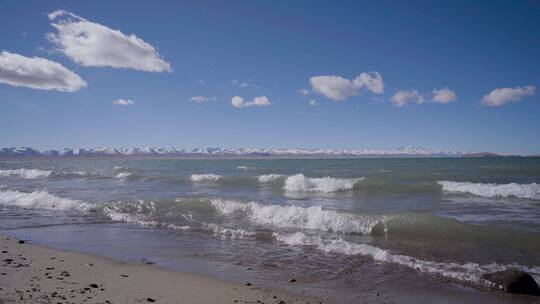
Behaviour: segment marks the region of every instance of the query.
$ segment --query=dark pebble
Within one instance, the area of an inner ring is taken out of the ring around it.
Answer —
[[[147,302],[155,302],[155,299],[151,298],[147,298]]]

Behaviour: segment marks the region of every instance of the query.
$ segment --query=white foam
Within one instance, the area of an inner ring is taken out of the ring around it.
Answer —
[[[152,220],[152,215],[156,213],[156,204],[152,201],[139,200],[134,202],[118,202],[115,204],[111,204],[103,209],[102,213],[114,221],[122,222],[131,224],[135,224],[140,226],[154,228],[164,228],[178,230],[187,230],[191,228],[188,226],[177,225],[169,223],[164,223]]]
[[[50,176],[52,173],[52,171],[43,170],[37,169],[10,169],[6,170],[0,170],[0,177],[18,177],[26,179],[31,179],[44,178]]]
[[[352,179],[338,178],[329,177],[317,178],[308,178],[301,174],[296,174],[286,178],[284,188],[286,191],[293,192],[320,192],[327,193],[340,191],[344,191],[353,189],[355,184],[365,178],[359,178]]]
[[[222,238],[231,239],[243,239],[255,235],[255,232],[254,232],[239,228],[233,229],[235,228],[229,228],[220,226],[220,225],[215,224],[211,223],[213,224],[206,224],[205,227],[213,232],[214,236]]]
[[[443,191],[457,193],[467,193],[484,197],[513,197],[531,199],[540,200],[540,184],[533,183],[529,184],[523,184],[513,183],[505,184],[483,183],[460,182],[448,181],[438,181],[437,183],[441,186]]]
[[[115,177],[117,179],[124,179],[129,177],[133,175],[132,173],[126,172],[122,172],[118,173]]]
[[[221,213],[226,215],[230,215],[238,211],[246,213],[250,220],[258,224],[281,228],[290,228],[337,232],[344,233],[354,233],[369,234],[378,223],[384,224],[387,218],[371,216],[364,216],[324,209],[319,206],[306,207],[271,205],[265,205],[254,202],[245,203],[232,200],[213,199],[211,202],[212,206]]]
[[[296,233],[273,233],[273,237],[279,242],[292,246],[311,246],[325,252],[330,252],[348,255],[357,255],[368,256],[372,258],[376,261],[392,263],[408,267],[424,273],[432,273],[463,281],[467,281],[479,284],[488,285],[492,285],[490,283],[481,279],[481,276],[486,273],[512,268],[516,268],[531,273],[538,281],[540,273],[540,267],[530,266],[524,266],[516,264],[508,265],[503,265],[494,263],[481,265],[476,263],[471,263],[461,264],[450,262],[441,262],[427,261],[404,255],[395,255],[386,250],[366,244],[349,242],[342,239],[325,239],[320,236],[309,236],[297,231]]]
[[[109,209],[103,213],[112,220],[117,222],[121,222],[130,224],[134,224],[145,227],[154,228],[161,228],[177,230],[182,230],[182,231],[191,229],[191,227],[184,225],[178,225],[167,223],[163,223],[147,219],[146,216],[138,214],[131,214],[114,211]]]
[[[45,191],[35,191],[30,193],[9,190],[5,191],[0,191],[0,204],[10,206],[15,206],[23,208],[31,208],[49,210],[78,211],[86,211],[91,207],[88,203],[67,198],[62,198],[51,194]]]
[[[89,172],[81,171],[74,171],[76,172],[72,172],[71,174],[83,177],[87,177],[93,175]]]
[[[195,182],[206,181],[216,181],[220,179],[221,177],[220,175],[212,174],[214,173],[211,173],[207,174],[192,174],[190,178],[191,180]]]
[[[341,239],[324,239],[320,236],[309,236],[301,232],[294,233],[273,233],[273,237],[278,241],[292,246],[313,246],[325,252],[335,252],[347,255],[361,255],[370,256],[376,260],[386,260],[390,254],[386,251],[370,245],[359,243],[353,243],[345,241]]]
[[[258,181],[261,183],[267,183],[282,179],[286,176],[279,174],[265,174],[267,175],[262,175],[258,176]]]

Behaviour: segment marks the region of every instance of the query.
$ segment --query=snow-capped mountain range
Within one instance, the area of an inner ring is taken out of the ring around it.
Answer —
[[[310,149],[294,148],[288,149],[278,148],[274,149],[254,148],[241,148],[235,149],[217,148],[197,148],[193,149],[173,148],[152,148],[148,147],[142,148],[92,148],[88,149],[84,148],[66,148],[62,150],[51,150],[41,151],[27,147],[10,147],[0,149],[0,158],[9,158],[32,157],[40,158],[71,157],[144,157],[225,157],[453,157],[474,156],[478,157],[485,156],[498,156],[498,154],[486,153],[468,153],[452,151],[438,150],[431,150],[415,147],[407,147],[383,150],[375,149],[356,149],[346,150],[324,149]]]

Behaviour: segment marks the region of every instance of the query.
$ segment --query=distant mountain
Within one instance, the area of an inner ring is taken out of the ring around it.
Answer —
[[[340,150],[333,149],[271,148],[247,148],[229,149],[216,147],[187,149],[171,147],[167,148],[153,148],[149,147],[139,148],[111,148],[107,147],[89,148],[65,148],[61,150],[49,150],[41,151],[28,147],[10,147],[0,149],[0,158],[4,159],[9,158],[157,158],[161,157],[166,158],[255,158],[259,157],[276,158],[285,158],[289,157],[306,158],[324,157],[329,158],[360,157],[423,157],[427,158],[458,157],[479,158],[523,156],[521,155],[505,155],[488,152],[461,152],[441,150],[432,150],[416,147],[408,147],[389,149],[362,149]],[[528,155],[533,157],[538,155]]]
[[[464,153],[463,155],[464,157],[477,158],[489,158],[500,157],[504,157],[504,155],[488,152],[478,152],[474,153]]]
[[[217,147],[209,148],[204,148],[186,149],[170,147],[171,148],[122,148],[118,149],[105,147],[87,149],[81,148],[39,151],[35,149],[27,147],[12,147],[0,149],[0,158],[20,158],[24,157],[43,158],[97,158],[99,157],[104,158],[111,157],[115,158],[144,157],[168,157],[172,158],[193,157],[235,158],[246,157],[351,157],[464,157],[481,157],[478,155],[492,156],[497,154],[487,153],[467,153],[439,150],[431,150],[415,147],[407,147],[384,150],[374,149],[333,150],[335,149],[304,149],[300,148],[282,149],[252,149],[248,148],[230,149],[226,149]]]

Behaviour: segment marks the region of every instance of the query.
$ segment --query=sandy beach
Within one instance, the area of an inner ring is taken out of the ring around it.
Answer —
[[[279,291],[253,286],[249,283],[240,284],[167,270],[142,262],[138,264],[121,262],[88,254],[57,250],[6,237],[0,237],[0,303],[174,303],[310,303],[320,303],[316,300],[291,294],[284,291]]]

